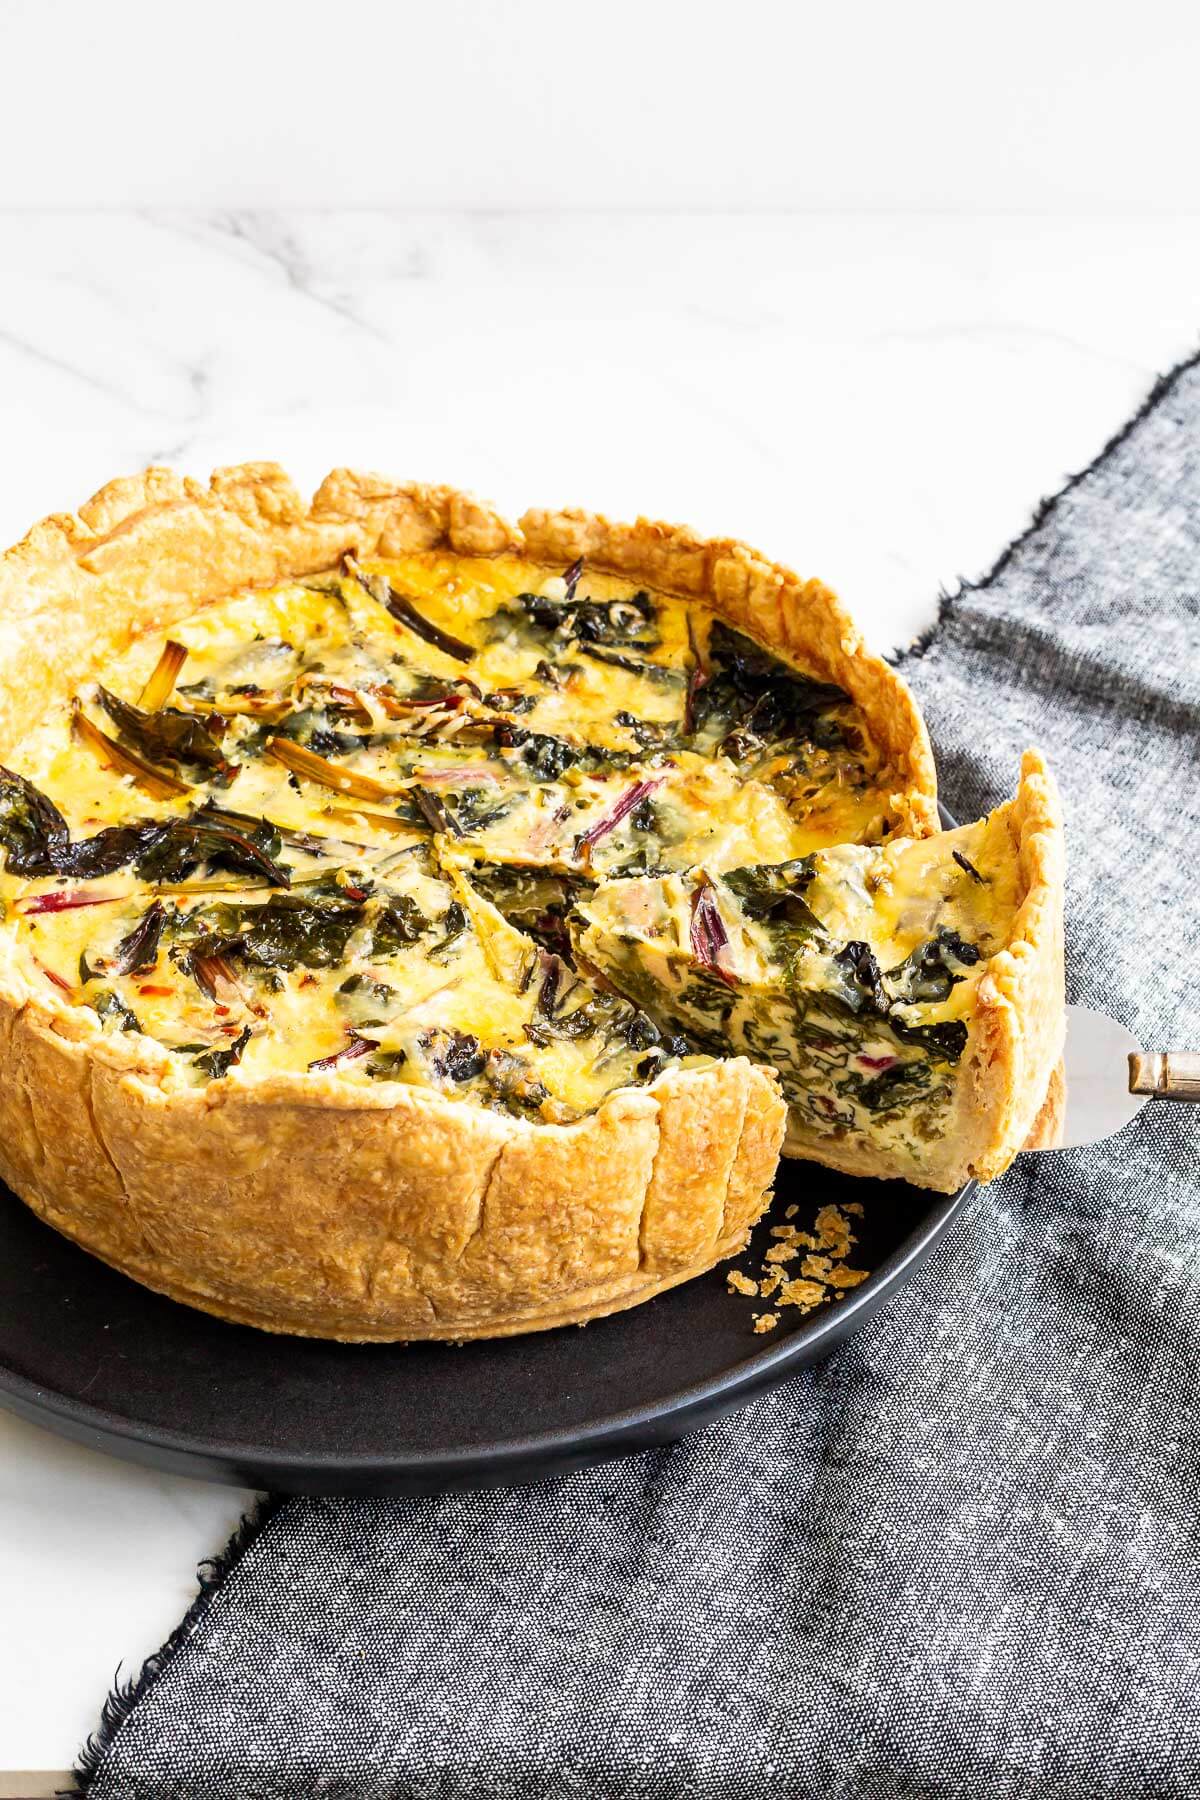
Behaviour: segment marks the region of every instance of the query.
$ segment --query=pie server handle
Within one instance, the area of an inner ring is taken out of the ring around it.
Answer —
[[[1200,1101],[1200,1052],[1133,1052],[1128,1055],[1129,1093],[1183,1101]]]

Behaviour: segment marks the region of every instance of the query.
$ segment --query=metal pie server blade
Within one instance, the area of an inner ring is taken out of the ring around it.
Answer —
[[[1172,1100],[1200,1100],[1200,1054],[1181,1052],[1144,1052],[1131,1031],[1107,1015],[1079,1005],[1069,1005],[1067,1009],[1067,1032],[1065,1049],[1066,1107],[1061,1137],[1052,1148],[1073,1148],[1105,1140],[1122,1130],[1154,1096]]]

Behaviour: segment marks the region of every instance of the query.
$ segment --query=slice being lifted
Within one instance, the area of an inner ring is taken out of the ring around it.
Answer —
[[[572,930],[580,961],[697,1043],[741,1051],[777,1069],[790,1110],[785,1152],[865,1175],[895,1176],[949,1193],[971,1177],[987,1180],[1004,1168],[1028,1137],[1046,1099],[1062,1051],[1062,842],[1056,790],[1040,756],[1027,752],[1016,797],[980,822],[921,840],[896,840],[880,846],[840,845],[784,864],[611,881],[577,906]]]

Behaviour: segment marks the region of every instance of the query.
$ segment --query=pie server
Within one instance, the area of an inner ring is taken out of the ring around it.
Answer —
[[[1066,1082],[1066,1109],[1061,1138],[1054,1149],[1087,1145],[1115,1135],[1136,1116],[1151,1098],[1179,1101],[1200,1101],[1200,1052],[1145,1052],[1128,1029],[1107,1015],[1079,1005],[1069,1005],[1064,1059]]]

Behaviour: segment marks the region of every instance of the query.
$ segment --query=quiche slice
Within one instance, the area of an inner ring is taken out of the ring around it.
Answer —
[[[527,513],[518,526],[459,492],[335,472],[308,505],[271,464],[218,472],[207,490],[160,469],[106,488],[78,513],[45,520],[0,566],[0,1174],[41,1217],[114,1266],[176,1299],[267,1329],[359,1340],[490,1336],[586,1319],[636,1303],[734,1253],[767,1203],[786,1122],[786,1060],[723,1036],[676,1032],[658,994],[633,1002],[577,963],[571,936],[614,884],[719,881],[851,851],[885,858],[893,840],[938,841],[934,770],[923,722],[902,680],[868,651],[832,593],[734,543],[646,522],[624,527],[586,513]]]
[[[786,863],[610,881],[577,905],[571,926],[580,961],[698,1044],[740,1051],[777,1071],[790,1109],[785,1151],[857,1174],[894,1177],[950,1193],[971,1177],[988,1181],[1004,1168],[1033,1131],[1061,1058],[1064,1030],[1062,995],[1062,838],[1056,789],[1040,755],[1029,751],[1015,798],[981,821],[921,840],[897,839],[875,846],[841,844]]]

